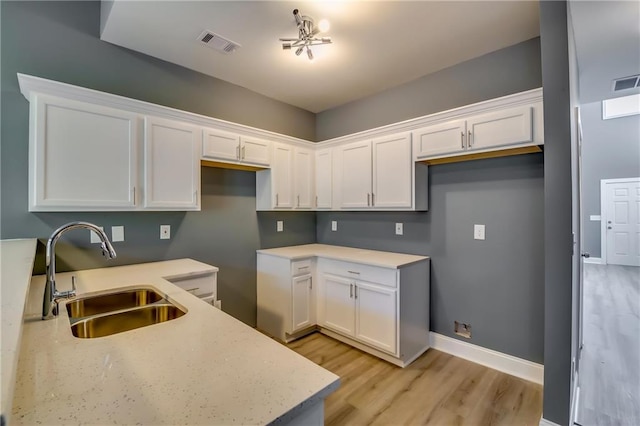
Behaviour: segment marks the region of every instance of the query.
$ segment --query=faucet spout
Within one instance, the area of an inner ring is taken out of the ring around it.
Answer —
[[[116,252],[104,231],[97,226],[91,223],[78,221],[66,224],[54,231],[48,241],[46,247],[45,261],[46,265],[46,281],[43,299],[42,319],[49,319],[58,315],[58,303],[59,299],[76,297],[76,293],[75,282],[71,290],[61,292],[57,290],[55,280],[55,247],[58,240],[64,233],[71,230],[80,228],[89,229],[96,233],[101,241],[102,254],[109,259],[116,258]]]

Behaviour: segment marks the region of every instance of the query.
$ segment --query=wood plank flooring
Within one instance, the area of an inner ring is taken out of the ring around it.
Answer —
[[[286,346],[341,377],[340,388],[327,398],[325,405],[325,425],[415,425],[419,424],[445,426],[450,425],[539,425],[542,411],[542,386],[491,369],[433,349],[429,350],[409,366],[402,369],[319,333],[313,333]]]
[[[583,426],[640,425],[640,268],[628,266],[585,264],[584,287],[583,346],[579,377],[580,385],[580,398],[578,407],[577,422]]]

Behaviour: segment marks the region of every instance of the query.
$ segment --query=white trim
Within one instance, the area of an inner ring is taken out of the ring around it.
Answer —
[[[629,178],[605,179],[601,179],[600,189],[601,219],[601,264],[607,264],[607,250],[606,229],[607,225],[606,214],[606,185],[609,184],[621,183],[630,182],[640,182],[640,177],[631,177]]]
[[[608,99],[602,101],[602,119],[605,120],[623,117],[636,115],[640,114],[640,94],[635,94],[616,98]]]
[[[604,264],[602,258],[599,258],[591,257],[589,258],[584,258],[584,263],[587,264]]]
[[[555,423],[550,421],[543,418],[541,418],[539,424],[539,426],[561,426]]]
[[[430,343],[432,348],[445,352],[511,375],[539,384],[543,384],[544,374],[544,369],[543,365],[509,355],[442,335],[434,332],[430,332]]]

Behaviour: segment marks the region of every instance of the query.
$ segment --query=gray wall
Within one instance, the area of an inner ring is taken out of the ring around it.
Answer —
[[[47,238],[55,228],[71,220],[87,220],[109,228],[114,225],[124,225],[126,242],[114,243],[119,258],[107,264],[94,247],[90,247],[88,232],[77,231],[66,235],[60,245],[58,266],[60,270],[78,269],[188,257],[220,267],[219,292],[225,310],[248,324],[255,325],[256,307],[255,250],[264,247],[315,242],[315,215],[311,213],[279,215],[255,212],[255,175],[250,172],[202,168],[202,212],[78,213],[27,213],[28,102],[19,92],[16,73],[20,72],[130,97],[308,139],[313,139],[315,118],[313,114],[233,85],[99,40],[100,2],[13,2],[1,1],[1,110],[1,199],[0,238],[32,237]],[[159,240],[159,224],[172,224],[172,240]],[[275,219],[284,218],[286,232],[275,234]],[[36,272],[43,273],[41,258]]]
[[[572,182],[572,96],[576,96],[575,85],[577,81],[575,57],[570,57],[570,44],[567,22],[567,1],[541,1],[540,6],[542,72],[543,83],[545,136],[544,165],[544,364],[543,418],[559,425],[570,425],[570,411],[572,396],[572,358],[576,349],[575,316],[575,284],[573,280],[577,263],[572,257],[572,226],[574,219]]]
[[[540,72],[540,41],[538,37],[510,47],[502,49],[425,76],[405,84],[318,114],[316,125],[316,138],[320,141],[416,117],[446,110],[497,97],[535,88],[541,87]]]
[[[635,177],[640,176],[640,115],[619,118],[607,120],[602,120],[602,102],[595,102],[581,105],[581,114],[583,133],[582,172],[582,191],[584,235],[583,248],[594,257],[601,257],[601,230],[599,221],[590,221],[589,215],[601,215],[600,194],[600,179],[607,179]]]
[[[426,255],[432,256],[431,285],[431,330],[457,339],[453,332],[453,320],[470,322],[473,330],[472,343],[540,363],[543,359],[543,297],[544,273],[543,250],[543,162],[541,153],[529,155],[429,167],[429,213],[318,212],[318,242]],[[538,38],[455,66],[419,80],[409,96],[406,86],[319,114],[317,129],[319,135],[332,136],[387,124],[396,111],[405,111],[404,119],[542,86]],[[473,240],[473,224],[485,224],[487,238],[484,242]],[[394,222],[404,222],[404,236],[394,236]],[[338,232],[330,232],[330,220],[339,220]],[[321,117],[331,117],[331,123],[325,123]],[[503,72],[508,63],[509,73]],[[464,83],[458,80],[465,75]]]

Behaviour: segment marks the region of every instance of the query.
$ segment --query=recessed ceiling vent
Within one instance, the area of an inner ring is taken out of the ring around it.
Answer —
[[[634,76],[626,77],[614,80],[613,83],[613,92],[618,91],[630,89],[635,88],[640,88],[640,75],[636,75]]]
[[[200,35],[197,40],[204,45],[219,52],[227,54],[232,53],[241,47],[241,45],[223,37],[215,33],[208,30],[204,30]]]

